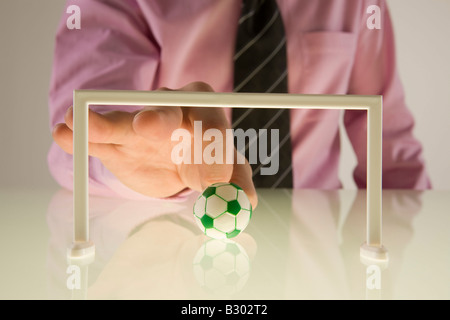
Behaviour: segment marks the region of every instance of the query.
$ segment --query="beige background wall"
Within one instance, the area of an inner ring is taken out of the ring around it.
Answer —
[[[26,0],[0,0],[0,96],[2,103],[0,107],[0,187],[12,187],[16,188],[56,186],[48,172],[46,160],[46,156],[51,140],[48,117],[47,104],[47,98],[53,51],[53,41],[56,28],[63,11],[64,1],[46,0],[42,1]]]
[[[63,11],[64,1],[1,0],[0,7],[0,95],[2,103],[0,109],[0,188],[40,188],[57,186],[48,173],[46,161],[46,154],[51,141],[47,112],[47,96],[53,50],[53,41],[55,29]],[[416,136],[424,143],[426,160],[435,189],[450,189],[450,44],[448,40],[450,29],[450,0],[388,0],[396,34],[399,69],[405,88],[408,103],[416,119]],[[352,188],[351,173],[354,162],[352,152],[344,135],[344,153],[342,160],[341,176],[346,188]]]

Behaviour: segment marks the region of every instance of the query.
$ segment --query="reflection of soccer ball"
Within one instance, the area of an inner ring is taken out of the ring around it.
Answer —
[[[199,284],[207,293],[222,296],[230,296],[240,291],[244,286],[248,279],[250,270],[250,263],[249,258],[243,247],[231,240],[222,240],[210,239],[203,244],[195,256],[193,262],[193,269],[194,275]]]
[[[246,228],[250,220],[252,212],[252,208],[249,199],[243,190],[238,186],[232,183],[215,183],[204,190],[202,194],[199,196],[194,205],[194,213],[195,219],[198,225],[203,232],[210,237],[217,239],[231,238],[237,236],[240,232]]]

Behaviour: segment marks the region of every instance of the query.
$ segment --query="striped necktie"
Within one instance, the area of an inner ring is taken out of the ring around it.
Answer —
[[[239,22],[234,60],[234,92],[287,93],[286,38],[284,32],[283,22],[275,0],[243,0],[242,12]],[[244,149],[237,150],[245,156],[254,143],[259,148],[261,144],[266,142],[268,159],[261,159],[261,153],[256,164],[250,161],[253,171],[253,180],[256,188],[292,188],[292,169],[291,146],[289,127],[289,109],[269,109],[235,108],[233,112],[233,127],[236,131],[239,127],[243,130],[254,129],[261,134],[258,139],[249,139]],[[274,175],[261,175],[261,168],[267,167],[275,160],[279,159],[279,169]],[[279,130],[278,145],[271,145],[271,134],[274,134],[274,130]],[[267,129],[267,135],[261,135],[262,129]]]

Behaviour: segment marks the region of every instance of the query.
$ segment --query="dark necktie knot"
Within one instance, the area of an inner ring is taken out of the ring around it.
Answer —
[[[249,34],[256,34],[263,29],[267,22],[271,19],[273,14],[277,12],[277,8],[275,0],[243,0],[243,3],[241,15],[239,22],[241,24],[245,23],[245,27],[241,28]],[[258,17],[256,19],[251,17]]]

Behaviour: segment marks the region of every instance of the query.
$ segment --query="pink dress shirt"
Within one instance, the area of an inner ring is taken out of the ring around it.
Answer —
[[[63,15],[56,37],[53,71],[49,96],[50,123],[52,127],[62,121],[67,108],[72,105],[73,89],[153,90],[161,87],[178,88],[194,81],[205,81],[217,92],[231,92],[233,88],[233,51],[241,5],[241,0],[108,0],[70,0],[67,5],[79,5],[81,13],[81,30],[69,30],[65,23],[70,14]],[[309,94],[344,94],[383,95],[383,188],[427,189],[431,184],[425,171],[421,145],[413,136],[414,119],[405,104],[403,88],[397,72],[393,31],[387,6],[384,0],[277,0],[286,29],[289,78],[289,92]],[[291,115],[291,132],[293,151],[294,188],[336,189],[341,187],[338,175],[340,152],[339,110],[292,110]],[[346,111],[343,116],[344,125],[358,161],[354,171],[354,178],[358,188],[364,188],[366,183],[366,111]],[[122,184],[95,158],[90,158],[90,190],[94,194],[135,198],[143,197]],[[48,156],[51,174],[63,186],[71,190],[73,178],[72,158],[53,143]],[[372,13],[365,12],[371,4],[381,7],[381,29],[369,29],[366,22]],[[136,110],[125,107],[121,110]]]

